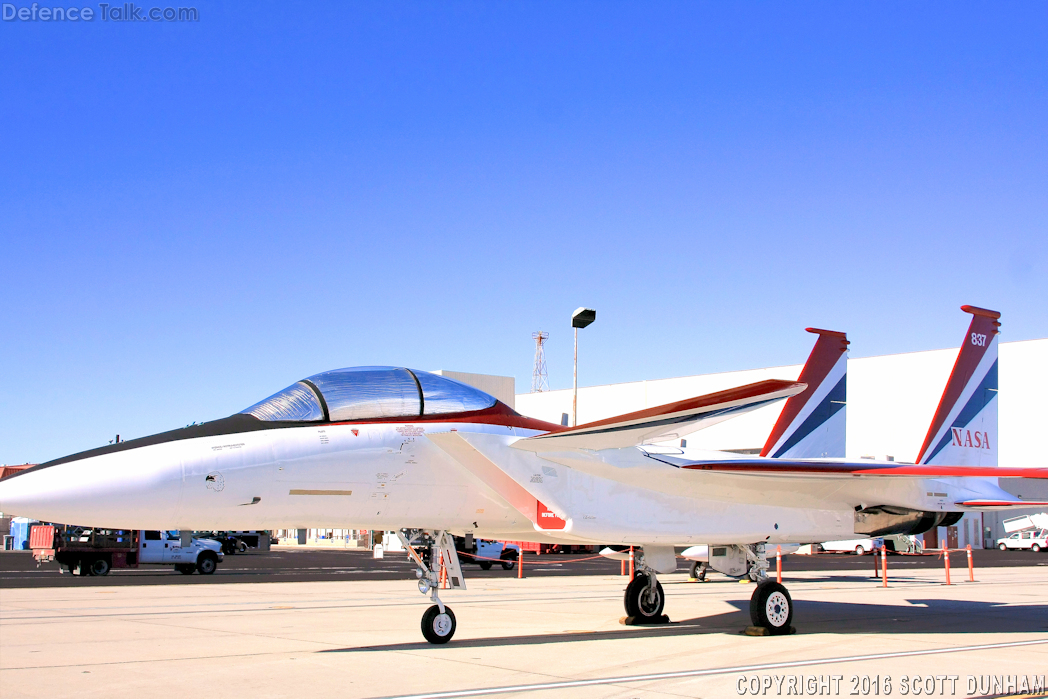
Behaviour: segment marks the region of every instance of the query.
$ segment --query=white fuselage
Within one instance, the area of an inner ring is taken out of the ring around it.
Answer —
[[[857,505],[890,504],[939,511],[950,503],[948,478],[936,480],[934,489],[914,480],[810,486],[797,479],[762,479],[758,489],[747,476],[688,472],[650,458],[640,448],[612,449],[586,454],[538,454],[511,448],[513,441],[539,433],[534,430],[479,423],[386,423],[309,425],[178,440],[70,461],[8,479],[0,489],[0,506],[6,512],[47,521],[122,528],[227,530],[330,527],[385,530],[409,527],[473,532],[476,536],[551,542],[652,544],[813,542],[854,537],[853,512]],[[523,512],[428,439],[425,434],[455,431],[564,521],[563,529],[542,529],[534,512]]]

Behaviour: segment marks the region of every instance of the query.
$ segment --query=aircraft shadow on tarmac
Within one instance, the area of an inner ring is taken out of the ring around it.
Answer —
[[[1026,633],[1043,633],[1048,630],[1048,605],[1011,605],[995,603],[933,599],[925,600],[908,600],[909,606],[795,600],[795,616],[799,634],[829,633],[842,634],[889,633],[893,634]],[[450,647],[487,647],[566,643],[582,641],[612,640],[719,633],[739,634],[749,624],[748,601],[730,601],[737,611],[685,620],[662,626],[626,627],[610,631],[576,632],[453,640]],[[318,653],[336,653],[416,650],[434,647],[426,641],[322,650]]]

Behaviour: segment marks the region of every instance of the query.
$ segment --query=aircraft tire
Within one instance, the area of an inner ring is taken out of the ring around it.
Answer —
[[[660,582],[656,582],[656,592],[654,600],[645,600],[644,595],[648,582],[648,576],[643,573],[637,573],[634,577],[633,581],[629,583],[625,591],[624,604],[627,616],[639,619],[654,619],[662,616],[665,603],[665,596],[663,588]]]
[[[792,600],[786,588],[782,585],[772,580],[768,580],[759,584],[754,591],[750,601],[750,611],[751,621],[754,626],[765,628],[773,635],[785,635],[790,633],[793,617],[793,609]]]
[[[689,572],[689,577],[704,582],[707,570],[704,565],[698,561],[692,561]]]
[[[429,643],[439,645],[448,643],[453,636],[457,627],[455,616],[450,607],[445,606],[445,613],[441,615],[439,605],[431,605],[422,616],[421,629],[424,637]]]

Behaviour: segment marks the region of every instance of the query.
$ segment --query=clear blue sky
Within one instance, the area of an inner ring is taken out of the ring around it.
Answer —
[[[957,307],[967,302],[1003,311],[1003,340],[1048,337],[1048,3],[839,3],[557,3],[447,2],[199,3],[198,23],[0,23],[0,328],[0,462],[41,461],[106,443],[116,432],[129,438],[231,414],[308,374],[345,365],[388,364],[515,375],[519,392],[530,386],[533,330],[549,330],[548,363],[554,389],[571,383],[570,311],[583,304],[598,308],[598,321],[583,333],[581,384],[587,385],[802,362],[811,346],[810,325],[849,331],[854,357],[957,346],[968,318]]]

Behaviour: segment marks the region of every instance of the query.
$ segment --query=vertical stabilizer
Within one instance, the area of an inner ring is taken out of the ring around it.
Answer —
[[[998,360],[998,345],[997,341],[1000,313],[971,306],[962,306],[961,310],[973,315],[972,320],[916,462],[920,464],[964,466],[997,466]]]
[[[760,455],[781,458],[845,458],[847,349],[849,343],[844,333],[807,327],[808,332],[820,335],[797,381],[807,384],[807,388],[787,401]]]

